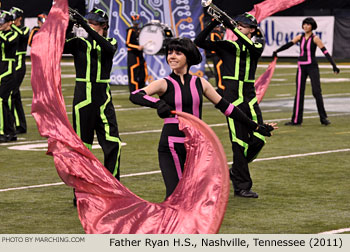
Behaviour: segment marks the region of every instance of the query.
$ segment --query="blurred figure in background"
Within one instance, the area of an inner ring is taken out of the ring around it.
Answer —
[[[11,110],[14,116],[16,130],[16,134],[26,133],[27,129],[26,120],[21,99],[20,86],[24,78],[26,72],[26,68],[25,59],[27,49],[29,34],[29,28],[24,26],[24,14],[23,10],[16,7],[11,7],[10,11],[13,16],[14,22],[11,26],[12,29],[17,32],[19,36],[18,45],[16,53],[16,82],[15,87],[11,95]]]
[[[277,53],[289,48],[298,42],[300,42],[300,54],[298,58],[298,66],[296,78],[296,93],[294,103],[292,119],[284,125],[302,125],[303,117],[304,100],[306,81],[307,77],[309,76],[311,81],[312,93],[315,98],[321,124],[326,126],[330,124],[324,106],[321,87],[319,69],[316,57],[315,56],[316,48],[319,47],[333,67],[334,74],[338,74],[340,70],[339,69],[318,36],[313,34],[313,30],[317,29],[317,23],[312,17],[305,18],[302,23],[303,34],[300,34],[295,37],[289,42],[279,48],[273,53],[273,57],[277,57]]]
[[[128,54],[127,63],[128,71],[129,87],[130,93],[141,88],[145,87],[145,84],[148,77],[147,65],[144,58],[143,53],[143,47],[139,45],[139,34],[141,30],[139,26],[140,22],[140,17],[137,13],[136,15],[131,16],[133,25],[127,29],[126,45],[128,49]]]
[[[211,70],[213,72],[216,82],[217,90],[220,95],[222,95],[222,90],[225,88],[223,87],[221,77],[222,79],[222,61],[218,56],[215,51],[205,51],[206,55],[207,63],[209,62],[207,61],[212,61],[213,65],[213,71]],[[216,26],[212,31],[209,36],[211,41],[216,41],[223,40],[225,32],[224,27],[220,25],[221,26]]]
[[[0,142],[16,141],[17,139],[14,124],[14,119],[13,115],[10,110],[9,105],[9,98],[16,85],[16,76],[15,72],[16,60],[16,53],[18,41],[18,33],[11,29],[11,25],[13,22],[13,18],[12,13],[2,10],[0,12],[0,48],[1,52],[0,63]]]
[[[33,27],[30,33],[28,41],[28,45],[31,46],[34,35],[39,31],[41,27],[45,22],[47,18],[47,13],[42,13],[40,14],[39,14],[37,18],[38,18],[37,22],[38,26]]]

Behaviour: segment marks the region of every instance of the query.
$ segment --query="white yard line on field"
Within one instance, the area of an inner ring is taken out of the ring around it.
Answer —
[[[0,143],[0,146],[7,146],[24,144],[37,142],[38,143],[48,142],[47,141],[46,139],[42,140],[26,141],[22,142],[18,141],[5,143]],[[136,131],[130,132],[121,132],[120,135],[146,134],[151,133],[157,133],[161,132],[161,129],[157,129],[153,130]],[[264,122],[275,122],[288,121],[291,119],[289,118],[282,118],[278,119],[264,120]],[[336,113],[334,114],[329,114],[328,117],[341,116],[346,116],[350,114],[350,113]],[[210,124],[207,126],[212,127],[218,127],[225,126],[228,124],[226,123],[221,123],[217,124]],[[319,118],[318,114],[313,116],[305,116],[302,118],[307,119]],[[268,112],[276,112],[276,110],[272,110]]]
[[[319,152],[313,152],[309,153],[297,154],[283,156],[279,156],[267,158],[263,158],[254,160],[254,162],[265,161],[283,159],[293,158],[304,157],[308,156],[321,155],[333,153],[346,152],[350,151],[350,149],[340,149],[336,150],[331,150]],[[57,182],[59,183],[46,184],[27,186],[18,187],[14,188],[10,188],[0,189],[0,192],[29,189],[36,188],[46,187],[62,185],[65,184],[62,182]],[[158,171],[153,171],[137,173],[121,175],[121,177],[130,177],[148,175],[160,173],[160,170],[156,170]],[[232,162],[231,162],[227,164],[232,164]]]
[[[350,228],[342,228],[342,229],[327,231],[320,233],[318,234],[338,234],[348,232],[350,232]]]

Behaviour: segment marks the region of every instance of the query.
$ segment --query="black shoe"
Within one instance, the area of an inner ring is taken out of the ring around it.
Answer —
[[[7,136],[8,140],[9,141],[17,141],[17,136],[15,135],[9,135]]]
[[[321,124],[322,124],[326,126],[332,123],[327,119],[321,119]]]
[[[252,198],[258,198],[258,194],[250,190],[245,190],[241,189],[243,190],[235,191],[234,195],[235,193],[235,196],[241,197]]]
[[[0,143],[8,142],[8,137],[5,135],[1,134],[0,137]]]
[[[290,126],[299,126],[302,124],[300,123],[294,123],[290,121],[288,122],[287,122],[283,125]]]
[[[17,128],[16,130],[16,134],[24,134],[28,132],[24,129],[22,128]]]

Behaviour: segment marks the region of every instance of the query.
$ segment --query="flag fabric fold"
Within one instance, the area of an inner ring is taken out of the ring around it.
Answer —
[[[259,104],[261,102],[270,83],[276,66],[277,58],[276,56],[271,63],[269,65],[266,71],[257,79],[255,83],[256,95]]]
[[[65,41],[65,32],[68,22],[68,5],[67,0],[55,0],[47,20],[34,38],[31,51],[32,67],[32,74],[31,79],[33,91],[32,114],[36,121],[40,134],[48,139],[48,154],[53,156],[57,172],[66,185],[76,188],[77,206],[80,220],[86,233],[148,233],[152,234],[171,233],[217,233],[224,217],[230,189],[228,169],[226,157],[222,146],[215,134],[204,122],[193,116],[182,112],[176,112],[179,119],[180,125],[186,136],[185,144],[187,155],[183,176],[173,194],[165,201],[161,203],[151,203],[137,196],[119,182],[84,145],[80,139],[75,133],[68,119],[61,90],[61,73],[60,62]]]

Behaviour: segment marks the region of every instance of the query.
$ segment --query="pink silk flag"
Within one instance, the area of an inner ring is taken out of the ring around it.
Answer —
[[[256,90],[256,96],[259,104],[263,98],[268,87],[274,72],[276,66],[277,58],[276,56],[271,63],[269,65],[267,69],[256,81],[254,85]]]
[[[256,4],[252,10],[247,13],[249,13],[253,15],[256,19],[259,24],[263,19],[264,19],[272,15],[277,12],[282,11],[289,8],[299,4],[305,1],[306,0],[266,0],[262,2],[257,4]],[[229,40],[236,40],[237,38],[234,34],[230,29],[226,29],[226,39]]]
[[[68,7],[67,0],[56,0],[50,12],[47,20],[38,33],[34,37],[31,51],[32,69],[31,79],[33,91],[32,114],[36,120],[39,131],[41,135],[48,138],[48,154],[53,156],[57,172],[66,185],[76,188],[77,208],[80,220],[86,233],[127,234],[143,233],[154,234],[218,233],[226,208],[230,189],[229,176],[226,157],[222,146],[215,134],[203,121],[191,115],[180,112],[176,112],[180,122],[179,127],[186,134],[185,144],[187,155],[183,176],[172,195],[165,201],[161,203],[152,203],[138,197],[119,182],[84,145],[73,129],[68,119],[61,89],[61,73],[60,62],[65,41],[65,32],[68,22]]]

